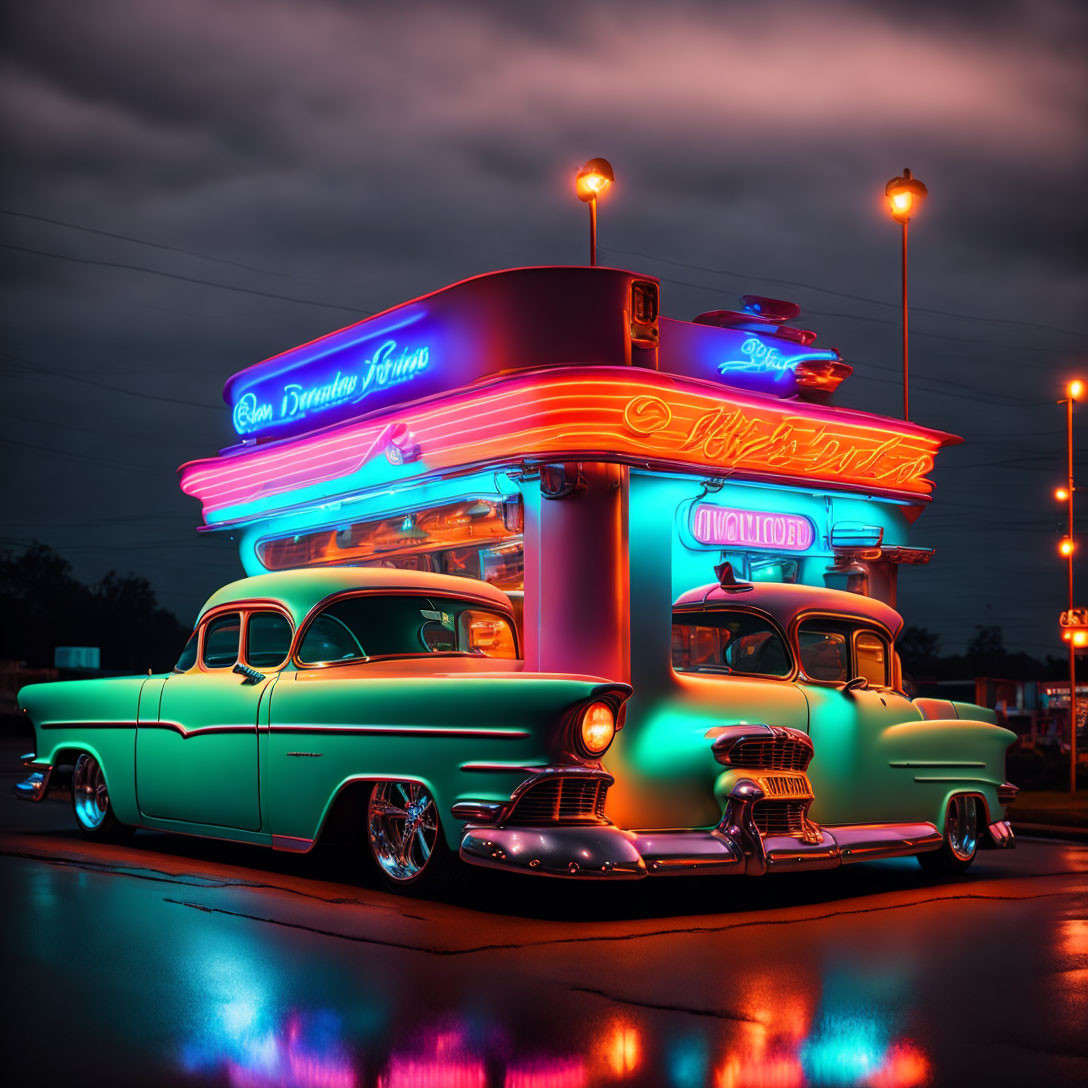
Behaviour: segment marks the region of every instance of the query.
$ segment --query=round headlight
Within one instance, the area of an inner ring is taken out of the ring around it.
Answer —
[[[609,705],[603,702],[593,702],[582,712],[580,727],[581,743],[588,754],[595,756],[602,754],[610,745],[615,733],[615,720],[613,712]]]

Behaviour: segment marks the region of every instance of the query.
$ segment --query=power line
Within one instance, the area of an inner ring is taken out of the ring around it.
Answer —
[[[261,274],[287,276],[285,272],[252,266],[226,258],[215,256],[133,236],[104,230],[36,214],[17,211],[0,207],[0,214],[8,216],[60,226],[86,233],[123,241],[165,251],[177,253]]]
[[[78,264],[134,271],[189,283],[247,294],[279,301],[285,301],[340,310],[361,316],[373,316],[374,311],[364,310],[331,302],[300,298],[249,288],[211,281],[133,264],[90,258],[85,258],[6,243],[0,243],[0,248]]]
[[[26,376],[48,375],[65,379],[105,390],[139,398],[218,411],[222,411],[222,406],[136,391],[95,381],[92,379],[31,364],[23,360],[18,360],[11,356],[4,356],[8,359],[14,361],[18,372]]]
[[[898,309],[898,303],[836,290],[805,282],[749,274],[679,261],[644,252],[598,247],[603,252],[638,257],[678,267],[732,277],[748,281],[754,280],[786,286],[803,288],[834,296],[890,308]],[[1085,332],[1066,329],[1048,324],[1011,319],[993,318],[917,306],[911,306],[911,313],[924,313],[989,324],[1009,324],[1056,332],[1081,338],[1087,336]]]

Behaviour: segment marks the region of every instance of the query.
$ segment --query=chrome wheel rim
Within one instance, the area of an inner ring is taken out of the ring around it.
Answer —
[[[73,773],[72,787],[74,808],[77,819],[85,829],[94,830],[101,826],[108,812],[109,800],[106,782],[99,762],[93,757],[85,753],[77,759]]]
[[[957,796],[950,801],[946,831],[946,837],[949,848],[955,857],[963,861],[970,860],[976,852],[978,837],[978,807],[973,797]]]
[[[373,855],[385,874],[394,881],[407,883],[419,877],[427,866],[436,846],[439,832],[437,808],[428,790],[417,782],[384,782],[376,785],[370,799],[368,811],[368,833]]]

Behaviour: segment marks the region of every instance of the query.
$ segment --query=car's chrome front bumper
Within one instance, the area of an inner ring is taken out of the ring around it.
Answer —
[[[21,757],[23,764],[31,772],[27,778],[15,784],[12,792],[18,797],[25,800],[36,802],[42,800],[48,792],[53,768],[52,764],[38,763],[34,752]]]
[[[521,873],[587,879],[635,879],[650,875],[727,874],[761,875],[770,872],[828,869],[849,863],[916,854],[941,847],[942,835],[932,823],[877,824],[816,828],[807,837],[761,835],[752,818],[752,805],[762,797],[762,790],[746,779],[735,786],[721,823],[712,829],[647,832],[628,831],[605,822],[581,825],[528,826],[471,824],[464,830],[459,853],[465,863]]]

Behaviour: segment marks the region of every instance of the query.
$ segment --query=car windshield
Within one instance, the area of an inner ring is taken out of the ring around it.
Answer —
[[[715,610],[698,612],[677,611],[673,616],[672,637],[673,669],[682,672],[699,672],[783,677],[791,673],[791,663],[782,638],[769,621],[755,614],[740,611]]]
[[[511,618],[494,609],[466,600],[417,595],[367,594],[350,596],[334,601],[313,619],[303,635],[298,652],[299,660],[306,665],[365,660],[374,657],[409,656],[441,653],[512,659],[517,658],[517,645]]]

